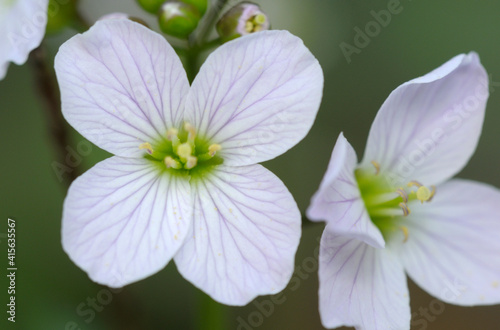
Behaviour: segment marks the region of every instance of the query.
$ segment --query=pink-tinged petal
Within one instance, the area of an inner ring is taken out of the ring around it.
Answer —
[[[63,213],[62,236],[64,250],[77,265],[88,273],[90,278],[96,282],[112,287],[120,287],[147,277],[164,268],[181,246],[189,230],[192,217],[192,203],[188,178],[163,173],[148,160],[113,157],[99,163],[74,181],[69,190],[64,205]]]
[[[235,167],[219,166],[214,172],[199,180],[192,182],[195,207],[194,221],[190,234],[174,259],[179,271],[186,279],[221,303],[232,305],[245,305],[258,295],[273,294],[282,290],[288,284],[294,269],[294,259],[301,233],[301,215],[293,198],[282,182],[272,173],[260,165],[251,165],[243,167]]]
[[[334,147],[327,171],[320,185],[319,189],[312,198],[311,203],[307,211],[308,218],[314,221],[319,221],[323,220],[328,222],[327,229],[332,231],[338,234],[361,240],[375,247],[380,248],[385,246],[384,239],[379,230],[372,222],[365,207],[354,173],[357,163],[357,157],[353,148],[341,133]]]
[[[453,180],[437,187],[436,194],[431,202],[420,207],[415,206],[406,222],[409,236],[407,242],[403,244],[400,240],[391,243],[399,254],[409,276],[426,291],[444,301],[459,305],[483,305],[500,303],[500,219],[498,215],[498,207],[500,203],[500,191],[488,185],[464,180]]]
[[[381,173],[388,173],[395,186],[403,185],[412,180],[418,180],[426,185],[437,184],[445,181],[461,170],[475,150],[481,131],[488,94],[488,76],[480,62],[477,54],[472,52],[466,55],[460,55],[452,59],[439,68],[424,76],[405,83],[392,92],[379,111],[371,128],[363,161],[363,166],[371,166],[370,161],[377,161],[381,166]]]
[[[312,125],[321,101],[323,85],[323,76],[321,68],[317,61],[300,39],[285,31],[263,31],[239,38],[222,46],[211,54],[201,68],[193,83],[186,102],[186,120],[192,123],[205,138],[222,146],[220,154],[225,160],[226,165],[244,166],[271,159],[285,152],[305,137]]]
[[[342,326],[353,326],[360,330],[379,330],[396,329],[401,330],[410,328],[410,318],[409,295],[403,267],[393,252],[386,249],[376,249],[358,240],[336,235],[325,230],[321,240],[319,268],[319,306],[322,323],[327,329]]]
[[[140,24],[127,20],[104,20],[98,22],[88,31],[74,37],[61,46],[55,60],[55,67],[61,92],[63,114],[70,124],[93,143],[106,150],[119,156],[134,157],[143,155],[145,151],[138,148],[143,143],[148,142],[153,144],[165,136],[167,129],[181,124],[185,97],[189,88],[187,78],[179,58],[163,37]]]
[[[45,29],[47,22],[47,16],[48,0],[9,0],[0,2],[0,80],[4,79],[10,61],[20,65],[25,63],[31,51],[40,45],[45,33]]]

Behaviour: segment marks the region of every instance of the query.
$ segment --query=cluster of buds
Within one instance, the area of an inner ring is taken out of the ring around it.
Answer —
[[[166,34],[183,39],[187,39],[192,32],[197,28],[199,22],[207,10],[208,0],[136,0],[145,11],[158,15],[160,29]],[[222,42],[225,42],[247,34],[269,29],[270,25],[267,15],[263,13],[258,5],[247,2],[243,2],[228,10],[220,19],[217,24],[216,28]]]

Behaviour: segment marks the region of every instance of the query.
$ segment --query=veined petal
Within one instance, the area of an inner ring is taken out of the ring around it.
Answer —
[[[272,173],[260,165],[253,165],[242,167],[230,167],[220,165],[215,172],[202,180],[192,181],[195,207],[194,221],[190,234],[174,259],[179,271],[186,279],[221,303],[232,305],[245,305],[258,295],[278,293],[288,284],[294,269],[294,259],[301,232],[301,215],[293,198],[282,182]]]
[[[189,88],[187,78],[179,58],[163,37],[140,24],[127,20],[103,20],[97,22],[89,31],[74,37],[61,46],[55,60],[55,67],[61,91],[62,111],[68,122],[84,136],[100,147],[119,156],[130,157],[143,155],[145,151],[138,148],[141,144],[147,142],[152,144],[165,136],[168,129],[181,124],[185,96]]]
[[[40,45],[44,35],[47,22],[47,16],[48,0],[8,0],[0,2],[0,80],[5,77],[9,62],[13,62],[19,65],[25,63],[31,51]]]
[[[328,222],[327,229],[332,231],[338,234],[361,240],[377,248],[382,248],[385,244],[384,239],[379,230],[372,222],[365,207],[354,173],[357,163],[357,157],[353,148],[341,133],[334,147],[327,171],[322,181],[319,189],[312,198],[311,203],[307,211],[308,218],[314,221],[326,220]]]
[[[323,86],[323,76],[321,68],[317,61],[300,39],[285,31],[263,31],[239,38],[222,46],[211,54],[203,65],[193,83],[186,102],[186,120],[192,123],[202,135],[209,140],[222,146],[220,153],[226,164],[239,166],[253,164],[274,158],[285,152],[305,137],[312,125],[320,104]]]
[[[90,278],[96,282],[112,287],[120,287],[154,274],[165,266],[181,246],[188,232],[192,217],[192,206],[189,182],[186,178],[162,173],[147,160],[113,157],[99,163],[74,181],[69,190],[64,204],[63,215],[62,236],[64,249],[75,263],[89,274]]]
[[[370,161],[377,161],[381,167],[381,173],[389,173],[396,186],[405,184],[411,180],[418,180],[426,185],[437,184],[445,181],[462,169],[475,150],[481,131],[488,94],[488,77],[475,52],[464,55],[459,55],[425,76],[410,81],[400,86],[392,92],[379,111],[371,128],[363,161],[363,166],[369,166]]]
[[[409,297],[405,274],[402,266],[393,252],[386,249],[376,249],[361,241],[343,236],[339,236],[325,230],[322,237],[321,242],[319,265],[319,308],[323,325],[327,328],[332,328],[342,326],[353,326],[360,330],[385,330],[389,329],[400,330],[410,328],[410,318]]]
[[[399,241],[391,242],[397,250],[410,277],[427,292],[446,302],[464,306],[495,304],[500,303],[500,220],[498,214],[498,205],[500,205],[500,192],[491,186],[471,181],[454,179],[437,187],[437,192],[431,203],[419,208],[412,208],[412,214],[405,220],[409,235],[407,242],[403,244]]]

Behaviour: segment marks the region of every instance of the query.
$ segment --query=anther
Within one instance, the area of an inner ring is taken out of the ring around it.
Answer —
[[[173,157],[168,156],[166,158],[165,156],[164,162],[167,168],[179,169],[181,167],[180,163],[172,158]]]
[[[431,192],[428,188],[424,186],[420,186],[417,191],[416,194],[417,199],[421,201],[422,205],[424,201],[428,201],[431,197]]]
[[[400,188],[396,190],[396,193],[402,198],[404,203],[407,203],[408,201],[408,196],[406,192],[403,188]]]
[[[172,141],[178,137],[178,129],[174,128],[169,128],[167,132],[167,139],[170,141]]]
[[[188,138],[190,141],[194,141],[196,136],[196,131],[194,127],[190,123],[186,122],[184,125],[184,129],[188,132]]]
[[[146,142],[139,145],[139,149],[146,149],[146,150],[150,156],[153,152],[153,150],[151,144],[147,142]]]
[[[187,159],[187,161],[185,165],[185,168],[189,170],[190,169],[194,168],[197,164],[197,157],[193,156],[188,156]]]
[[[208,151],[208,152],[211,157],[214,157],[217,151],[220,151],[222,149],[221,145],[217,144],[213,144],[209,146]]]
[[[181,143],[177,148],[177,154],[183,159],[187,159],[192,153],[192,149],[190,144],[188,143]]]
[[[380,164],[377,162],[373,160],[372,159],[371,163],[375,168],[375,175],[378,175],[380,171]]]
[[[399,203],[399,205],[403,211],[404,216],[408,216],[411,212],[407,204],[405,203]]]

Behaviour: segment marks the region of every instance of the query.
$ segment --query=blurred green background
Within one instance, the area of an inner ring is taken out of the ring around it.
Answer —
[[[359,54],[353,54],[348,64],[338,45],[344,41],[352,45],[356,27],[363,29],[368,22],[373,21],[370,11],[386,9],[389,1],[317,0],[257,0],[270,17],[274,29],[285,29],[302,38],[321,63],[325,74],[325,94],[316,122],[307,138],[283,156],[263,164],[282,179],[295,197],[301,210],[305,211],[324,174],[335,140],[342,130],[361,158],[371,123],[380,106],[392,90],[402,83],[428,72],[457,54],[473,50],[477,52],[493,81],[500,82],[500,2],[494,1],[440,0],[401,0],[402,9]],[[59,182],[51,166],[56,157],[47,129],[47,121],[35,90],[31,67],[11,65],[6,79],[0,82],[0,139],[3,143],[0,171],[0,233],[7,233],[7,216],[17,220],[17,329],[70,329],[74,323],[78,329],[196,329],[203,322],[197,310],[204,296],[178,274],[173,263],[156,275],[128,286],[115,294],[89,280],[86,274],[72,263],[61,248],[60,225],[62,204],[67,187]],[[295,264],[301,267],[293,283],[277,298],[280,303],[269,306],[270,297],[260,297],[245,307],[222,307],[230,329],[322,329],[317,306],[317,265],[314,252],[323,227],[319,224],[305,227]],[[500,306],[468,308],[437,304],[434,299],[410,282],[411,308],[417,320],[425,320],[413,329],[500,329]],[[500,187],[500,149],[500,86],[490,94],[483,132],[477,151],[459,177],[482,181]],[[115,11],[132,13],[147,19],[148,14],[141,12],[132,0],[81,0],[81,11],[90,22],[104,14]],[[89,156],[83,157],[81,167],[84,171],[109,155],[94,146]],[[47,40],[52,56],[61,43],[76,32],[68,30],[61,35]],[[1,275],[7,265],[6,239],[0,235]],[[3,275],[0,281],[1,305],[7,304],[7,280]],[[84,139],[71,129],[73,149]],[[8,328],[5,311],[1,311],[0,329]],[[420,316],[420,308],[430,309],[430,317]],[[97,307],[88,306],[95,298]]]

